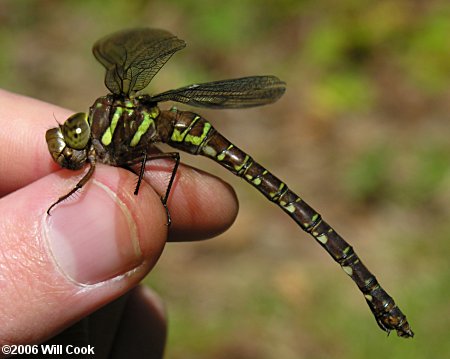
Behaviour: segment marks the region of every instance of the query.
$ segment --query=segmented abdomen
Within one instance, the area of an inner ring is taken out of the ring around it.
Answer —
[[[396,305],[394,301],[379,284],[374,275],[369,271],[356,254],[351,246],[329,225],[323,220],[319,214],[298,196],[288,188],[288,186],[262,166],[216,131],[212,125],[205,119],[191,112],[172,111],[165,113],[172,117],[173,130],[167,134],[167,143],[174,147],[190,153],[209,157],[216,161],[236,175],[241,177],[262,193],[266,197],[280,207],[305,231],[313,236],[319,243],[354,281],[363,294],[379,326],[385,331],[396,330],[399,336],[412,338],[413,334],[405,316]]]

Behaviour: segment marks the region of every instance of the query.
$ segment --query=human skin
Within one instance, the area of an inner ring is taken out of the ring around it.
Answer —
[[[45,212],[61,196],[70,191],[86,170],[74,171],[59,168],[52,160],[45,143],[45,130],[55,126],[55,117],[61,124],[72,112],[50,104],[0,90],[0,231],[0,345],[41,343],[54,337],[63,330],[111,302],[132,290],[130,295],[118,306],[123,325],[132,328],[134,323],[142,330],[144,317],[151,323],[153,317],[157,326],[164,326],[164,309],[157,296],[148,290],[136,286],[151,270],[162,253],[166,241],[187,241],[211,238],[224,231],[232,224],[237,214],[238,205],[235,194],[231,187],[216,177],[184,165],[179,168],[168,202],[172,223],[168,228],[166,213],[160,199],[169,179],[173,163],[163,160],[151,162],[137,197],[133,195],[137,177],[129,171],[109,166],[98,165],[93,177],[80,192],[53,208],[50,216]],[[151,325],[147,325],[148,333],[152,333]],[[164,344],[164,334],[159,342]],[[141,316],[137,314],[136,308],[140,309]]]

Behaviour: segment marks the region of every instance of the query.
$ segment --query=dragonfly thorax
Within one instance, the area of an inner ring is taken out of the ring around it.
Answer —
[[[88,119],[90,127],[91,142],[95,155],[97,161],[103,163],[116,166],[129,166],[135,163],[138,163],[140,158],[152,148],[154,148],[154,144],[161,141],[157,129],[157,119],[161,113],[155,103],[147,101],[141,97],[124,97],[112,94],[109,95],[98,98],[90,108]]]

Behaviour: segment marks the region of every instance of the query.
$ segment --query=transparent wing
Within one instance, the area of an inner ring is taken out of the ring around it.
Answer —
[[[195,84],[173,90],[167,91],[150,98],[153,102],[174,101],[198,107],[215,108],[241,108],[264,105],[274,102],[280,98],[285,91],[285,83],[274,76],[254,76],[218,81],[200,84]]]
[[[175,52],[185,47],[185,42],[165,30],[143,28],[120,31],[105,37],[97,41],[93,47],[93,53],[97,60],[106,68],[105,85],[112,93],[116,94],[129,95],[146,87],[155,75]]]

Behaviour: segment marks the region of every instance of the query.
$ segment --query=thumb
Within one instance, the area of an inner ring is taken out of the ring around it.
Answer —
[[[73,172],[63,171],[49,175],[0,199],[0,286],[1,290],[0,305],[0,344],[38,343],[50,338],[63,329],[129,290],[139,282],[156,262],[163,248],[167,236],[166,215],[158,195],[143,181],[139,194],[139,201],[131,193],[136,180],[132,174],[116,168],[98,166],[94,177],[76,199],[70,199],[56,206],[49,217],[46,212],[50,204],[73,187]],[[65,176],[72,179],[61,180]]]

